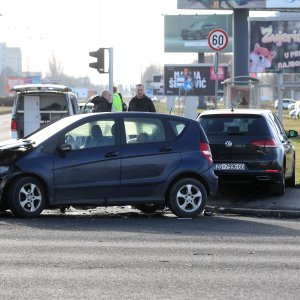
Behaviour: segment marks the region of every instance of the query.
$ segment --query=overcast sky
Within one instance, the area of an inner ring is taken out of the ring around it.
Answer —
[[[121,84],[139,83],[142,70],[151,63],[160,64],[176,62],[188,63],[197,58],[196,54],[183,55],[179,54],[164,54],[164,14],[193,13],[189,11],[177,11],[177,0],[158,0],[154,1],[146,0],[53,0],[49,1],[43,0],[1,0],[0,12],[1,16],[0,21],[0,42],[5,42],[8,47],[20,47],[22,52],[23,66],[23,71],[41,71],[45,74],[48,70],[48,62],[53,54],[63,67],[64,73],[78,77],[89,76],[94,83],[108,81],[108,75],[99,75],[95,69],[89,68],[88,64],[94,60],[87,54],[101,47],[114,47],[114,82]]]
[[[48,71],[49,59],[54,55],[66,74],[77,77],[90,77],[93,83],[108,83],[108,75],[101,75],[94,69],[89,68],[89,62],[96,61],[88,53],[102,47],[114,47],[114,82],[120,84],[134,84],[140,81],[142,71],[150,64],[190,63],[198,58],[196,53],[164,53],[164,15],[193,14],[202,12],[207,14],[209,11],[177,10],[177,0],[47,0],[1,0],[0,11],[0,42],[6,43],[8,47],[20,47],[22,52],[23,66],[23,71],[42,71],[43,75]]]

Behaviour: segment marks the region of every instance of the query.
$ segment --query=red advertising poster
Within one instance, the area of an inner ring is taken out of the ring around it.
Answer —
[[[15,92],[11,92],[11,89],[13,86],[20,85],[41,83],[41,79],[40,76],[33,76],[29,77],[9,77],[7,78],[6,89],[6,95],[8,96],[12,96],[16,93]]]
[[[218,73],[217,71],[218,80],[223,80],[221,81],[225,80],[225,74],[226,76],[225,71],[226,73],[225,68],[226,67],[218,67]],[[211,80],[215,80],[216,78],[216,74],[214,72],[214,67],[210,67],[210,78]]]

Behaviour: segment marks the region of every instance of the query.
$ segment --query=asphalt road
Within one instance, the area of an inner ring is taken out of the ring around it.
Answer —
[[[73,210],[61,216],[58,212],[45,211],[40,218],[28,220],[14,218],[9,214],[0,214],[0,299],[265,299],[298,299],[300,291],[299,279],[300,261],[300,228],[298,219],[271,219],[215,215],[211,217],[203,216],[196,219],[179,219],[168,213],[147,216],[125,207],[93,210],[86,212]]]

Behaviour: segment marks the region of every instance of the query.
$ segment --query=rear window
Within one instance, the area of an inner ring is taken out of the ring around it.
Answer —
[[[268,135],[269,133],[268,127],[264,118],[260,116],[248,115],[236,115],[232,116],[222,115],[212,115],[210,116],[204,116],[199,119],[201,125],[208,136],[229,135],[252,135],[259,136]]]
[[[38,97],[39,101],[39,110],[42,111],[63,111],[67,110],[67,100],[65,95],[63,94],[50,93],[48,94],[39,94],[29,93],[31,94],[26,94],[20,95],[17,105],[17,110],[19,111],[23,111],[26,106],[24,103],[28,99],[32,97]],[[76,111],[78,110],[73,110]]]

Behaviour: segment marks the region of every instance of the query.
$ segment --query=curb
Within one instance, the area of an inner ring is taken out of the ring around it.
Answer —
[[[209,207],[208,205],[208,211],[213,212],[211,213],[228,214],[250,215],[258,216],[275,217],[282,218],[280,217],[295,218],[300,218],[300,210],[298,210],[298,208],[294,210],[288,209],[262,209],[240,208],[236,208],[214,207]]]

